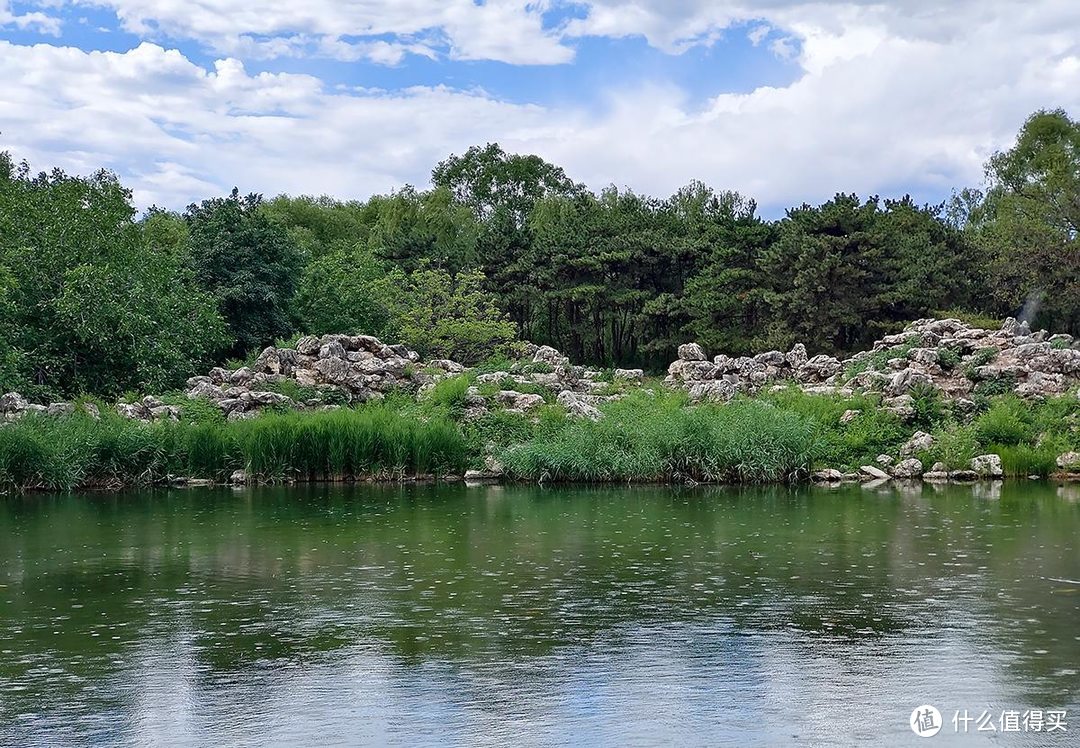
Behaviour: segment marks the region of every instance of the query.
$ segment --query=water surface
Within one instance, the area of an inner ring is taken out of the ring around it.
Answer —
[[[901,745],[920,742],[907,725],[912,708],[926,703],[938,706],[947,725],[929,744],[1078,745],[1080,737],[1080,486],[1011,482],[1002,486],[686,489],[675,488],[545,489],[526,487],[317,487],[0,498],[0,745],[170,745],[846,745],[856,741]],[[1068,709],[1068,732],[955,734],[953,714],[1026,709]]]

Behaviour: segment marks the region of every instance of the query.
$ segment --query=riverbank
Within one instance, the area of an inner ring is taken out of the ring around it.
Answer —
[[[16,393],[0,396],[0,486],[15,490],[104,488],[184,482],[257,482],[460,479],[548,482],[755,483],[806,481],[963,480],[1080,475],[1080,351],[1069,336],[1035,332],[1009,318],[997,330],[971,327],[956,319],[920,320],[847,359],[808,355],[804,346],[735,358],[720,354],[709,360],[698,344],[683,344],[663,381],[639,370],[578,367],[553,347],[522,345],[515,360],[500,359],[471,369],[449,360],[423,360],[417,352],[367,336],[330,335],[267,348],[244,365],[191,378],[183,391],[107,403],[96,399],[34,405]]]
[[[994,396],[969,417],[932,392],[925,393],[916,401],[917,418],[907,420],[881,406],[879,395],[810,394],[791,386],[717,403],[692,403],[688,394],[646,380],[619,398],[598,405],[599,418],[580,418],[548,392],[529,410],[493,409],[477,415],[470,410],[479,373],[467,373],[443,380],[417,398],[393,394],[383,400],[324,411],[267,410],[247,419],[228,420],[217,410],[176,398],[178,417],[147,422],[129,418],[101,404],[79,403],[69,415],[31,413],[0,428],[0,484],[11,490],[115,489],[135,485],[248,482],[455,480],[468,479],[545,482],[749,483],[907,479],[970,480],[1009,477],[1080,477],[1080,399],[1070,395],[1027,402],[1014,395]]]

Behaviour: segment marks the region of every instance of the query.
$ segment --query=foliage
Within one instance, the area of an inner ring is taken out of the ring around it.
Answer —
[[[478,271],[463,272],[454,277],[444,270],[425,267],[408,275],[397,270],[386,279],[397,291],[393,303],[393,319],[390,336],[419,351],[425,358],[449,358],[468,365],[474,364],[490,356],[502,353],[517,336],[514,325],[499,308],[494,297],[483,289],[485,277]]]
[[[627,481],[779,481],[792,479],[809,472],[812,447],[812,425],[805,419],[758,401],[739,401],[723,406],[705,405],[693,408],[685,408],[685,396],[667,394],[649,397],[639,394],[604,407],[605,416],[601,421],[580,420],[569,423],[561,430],[507,450],[502,457],[510,474],[534,480]]]
[[[205,366],[224,341],[224,327],[211,298],[198,289],[177,242],[183,243],[182,233],[166,231],[168,221],[153,214],[143,223],[135,222],[129,194],[109,172],[99,172],[89,177],[72,177],[58,170],[33,176],[25,163],[17,168],[6,154],[0,154],[0,367],[0,376],[8,386],[45,399],[84,393],[116,394],[130,388],[161,390],[178,383]]]
[[[219,311],[227,324],[232,341],[230,353],[239,354],[264,346],[294,330],[290,316],[302,259],[294,243],[285,230],[260,211],[261,197],[253,194],[242,197],[235,188],[228,197],[211,199],[189,206],[184,216],[189,228],[191,261],[198,283],[217,299]]]
[[[374,405],[361,408],[314,412],[266,413],[255,419],[227,422],[220,418],[148,424],[127,419],[104,407],[99,420],[81,412],[70,417],[27,416],[0,429],[0,484],[22,488],[68,489],[154,483],[175,475],[221,478],[234,469],[246,469],[261,480],[349,478],[375,474],[388,476],[464,470],[468,455],[466,438],[454,423],[443,418],[407,418],[386,406]]]

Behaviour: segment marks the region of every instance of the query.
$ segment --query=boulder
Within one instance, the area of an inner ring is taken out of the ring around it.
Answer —
[[[228,483],[232,485],[246,485],[249,481],[249,477],[246,471],[242,469],[236,469],[229,475]]]
[[[644,377],[644,371],[641,369],[626,369],[616,368],[613,373],[613,377],[618,380],[623,380],[640,382]]]
[[[0,413],[16,413],[26,410],[29,402],[19,392],[10,392],[0,396]]]
[[[807,349],[803,343],[796,343],[789,352],[785,356],[787,366],[793,370],[797,370],[808,361]]]
[[[532,360],[536,363],[543,363],[557,369],[561,367],[569,366],[570,362],[568,357],[564,355],[556,349],[550,346],[545,345],[538,348],[534,354]]]
[[[689,392],[689,399],[693,402],[727,402],[735,395],[735,388],[731,383],[725,380],[710,380],[696,383],[691,386]]]
[[[838,482],[844,479],[844,473],[838,470],[829,468],[817,471],[811,474],[811,479],[816,482]]]
[[[706,361],[707,359],[703,349],[698,343],[688,343],[678,346],[678,359],[684,361]]]
[[[586,418],[590,420],[597,421],[602,418],[602,413],[593,405],[582,399],[580,395],[570,390],[563,390],[557,397],[557,402],[565,408],[569,416],[579,418]]]
[[[848,409],[840,416],[839,421],[840,424],[848,424],[857,418],[862,412],[860,409]]]
[[[930,450],[934,445],[935,441],[932,435],[922,431],[916,431],[912,436],[900,449],[900,455],[906,457]]]
[[[864,465],[859,468],[859,476],[864,480],[886,480],[890,478],[889,474],[883,470],[877,467],[869,465]]]
[[[796,378],[801,382],[823,382],[840,372],[841,362],[833,356],[818,355],[809,359],[796,371]]]
[[[923,476],[923,465],[921,461],[916,458],[907,458],[896,464],[892,469],[893,476],[897,478],[908,479],[917,478]]]
[[[1056,460],[1056,465],[1060,470],[1071,473],[1076,472],[1080,472],[1080,452],[1073,451],[1060,454]]]
[[[977,476],[985,478],[999,478],[1004,476],[1004,473],[1000,456],[995,454],[987,454],[972,458],[970,464],[970,468]]]

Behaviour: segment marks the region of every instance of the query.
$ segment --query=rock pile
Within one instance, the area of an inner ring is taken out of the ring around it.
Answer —
[[[1025,398],[1065,394],[1080,383],[1080,350],[1070,335],[1032,332],[1027,325],[1009,317],[998,331],[976,328],[955,319],[921,319],[910,324],[903,332],[882,338],[869,349],[842,360],[821,354],[808,359],[805,346],[797,343],[790,352],[770,351],[753,356],[733,357],[718,355],[710,361],[696,342],[678,347],[678,359],[669,366],[666,384],[687,389],[693,401],[726,401],[737,392],[751,393],[780,382],[795,382],[808,392],[880,392],[884,406],[902,416],[913,414],[912,393],[924,387],[934,388],[947,398],[969,406],[971,397],[984,391],[993,395],[1011,391]]]
[[[700,345],[692,343],[678,347],[678,359],[669,366],[666,385],[688,389],[692,401],[728,401],[737,393],[753,393],[768,385],[783,381],[794,381],[809,389],[825,384],[833,384],[841,368],[841,362],[834,357],[819,355],[809,359],[805,345],[798,343],[787,353],[774,350],[752,356],[732,357],[721,354],[709,361]]]
[[[324,335],[302,337],[293,348],[266,347],[250,367],[242,367],[233,371],[215,367],[207,375],[193,377],[187,381],[187,397],[212,401],[231,419],[249,418],[265,407],[312,408],[382,399],[390,390],[415,391],[445,376],[461,373],[465,367],[449,360],[434,360],[423,363],[417,353],[401,345],[386,345],[373,336]],[[286,388],[300,397],[295,398],[280,392]]]

